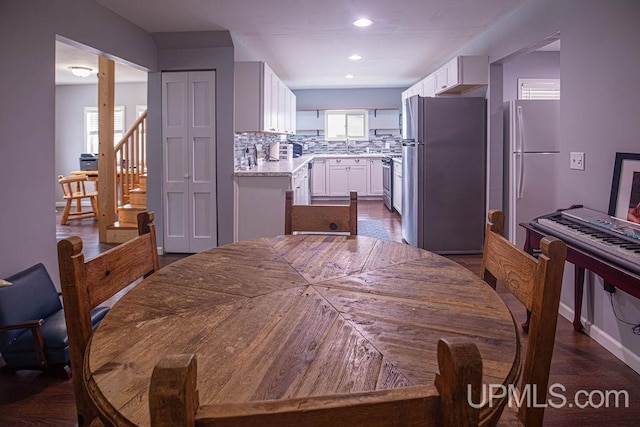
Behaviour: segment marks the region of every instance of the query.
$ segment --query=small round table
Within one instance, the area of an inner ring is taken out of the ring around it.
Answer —
[[[196,353],[200,404],[276,399],[355,392],[433,383],[438,367],[436,352],[438,338],[463,338],[477,344],[483,360],[483,383],[488,384],[514,384],[519,374],[520,351],[516,327],[507,306],[490,286],[465,268],[441,256],[400,243],[359,236],[296,235],[241,241],[184,258],[154,273],[124,295],[111,309],[95,332],[86,353],[84,373],[87,387],[102,416],[119,425],[149,425],[148,390],[153,367],[164,354]],[[494,407],[481,410],[481,419],[496,416]]]

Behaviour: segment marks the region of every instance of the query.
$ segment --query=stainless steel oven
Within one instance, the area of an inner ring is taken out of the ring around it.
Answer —
[[[382,160],[383,182],[383,201],[385,205],[390,211],[394,211],[393,204],[393,166],[393,162],[391,157],[384,157]]]

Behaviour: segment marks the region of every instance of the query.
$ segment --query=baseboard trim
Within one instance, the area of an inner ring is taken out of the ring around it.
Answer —
[[[583,317],[580,318],[583,325],[585,333],[624,363],[636,372],[640,374],[640,357],[625,347],[603,330]],[[563,317],[573,323],[574,314],[574,310],[562,302],[559,308],[559,314]]]

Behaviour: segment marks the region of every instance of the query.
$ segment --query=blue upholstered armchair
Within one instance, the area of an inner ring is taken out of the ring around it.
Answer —
[[[0,352],[8,368],[15,370],[24,369],[43,369],[56,366],[66,366],[69,362],[69,352],[64,313],[59,296],[51,279],[43,264],[38,264],[5,279],[12,284],[0,288]],[[109,309],[105,307],[98,307],[92,311],[92,322],[94,329]]]

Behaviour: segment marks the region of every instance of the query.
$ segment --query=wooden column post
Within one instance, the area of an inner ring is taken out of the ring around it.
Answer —
[[[107,227],[115,223],[116,197],[116,178],[114,144],[114,98],[115,86],[114,82],[115,72],[115,65],[113,61],[99,56],[98,89],[99,129],[99,160],[98,164],[99,176],[98,186],[99,224],[99,242],[107,242]]]

